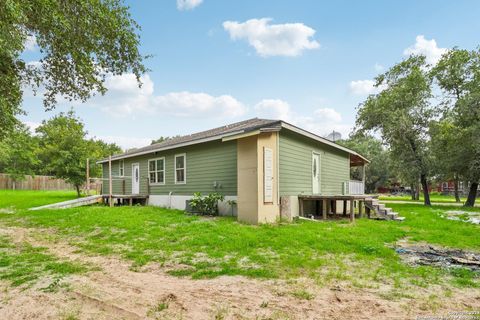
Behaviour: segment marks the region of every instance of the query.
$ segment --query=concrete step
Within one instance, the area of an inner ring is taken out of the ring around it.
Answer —
[[[379,204],[375,206],[379,207],[378,208],[378,209],[383,210],[385,209],[385,204]]]
[[[395,220],[395,219],[398,215],[399,214],[395,212],[391,212],[386,214],[387,220]]]
[[[398,216],[393,219],[396,221],[404,221],[405,219],[405,217],[402,217]]]

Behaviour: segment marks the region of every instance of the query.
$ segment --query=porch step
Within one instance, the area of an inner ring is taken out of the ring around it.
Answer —
[[[386,205],[382,203],[379,203],[378,199],[372,198],[366,198],[365,201],[366,206],[373,210],[377,219],[391,220],[398,221],[402,221],[406,218],[400,216],[390,208],[386,207]]]

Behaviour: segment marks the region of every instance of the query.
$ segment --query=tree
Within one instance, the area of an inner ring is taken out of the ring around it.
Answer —
[[[389,152],[385,149],[380,140],[369,135],[365,136],[361,135],[355,135],[348,138],[350,139],[337,141],[337,143],[356,151],[371,161],[366,167],[365,172],[365,186],[367,194],[376,192],[378,188],[387,185],[391,176],[389,165]]]
[[[440,107],[443,112],[443,123],[448,120],[452,131],[447,138],[445,130],[441,131],[444,137],[450,140],[449,146],[455,153],[450,160],[451,166],[445,169],[450,173],[461,175],[471,182],[469,193],[465,206],[474,206],[480,178],[479,150],[480,106],[480,52],[463,50],[455,48],[443,55],[441,59],[431,72],[444,94]],[[441,135],[435,139],[441,139]],[[446,142],[444,138],[440,141]]]
[[[162,137],[164,136],[159,137],[158,139],[152,140],[151,145],[164,142],[165,141],[175,138],[179,137],[179,135],[175,135],[177,136],[168,136]]]
[[[16,189],[16,182],[24,180],[26,175],[35,175],[35,167],[39,162],[36,156],[37,149],[36,142],[32,137],[28,129],[25,125],[16,125],[14,131],[9,134],[4,141],[0,142],[0,167],[1,171],[9,174],[13,181],[13,189]]]
[[[384,88],[379,94],[370,95],[367,99],[359,108],[356,121],[357,131],[361,133],[372,131],[378,131],[381,135],[383,142],[390,147],[394,161],[398,162],[401,166],[420,179],[424,195],[424,205],[430,205],[430,200],[428,186],[428,180],[430,172],[430,161],[428,151],[428,125],[431,119],[433,111],[430,104],[431,92],[431,79],[426,71],[428,67],[423,56],[411,56],[376,78],[376,87]]]
[[[455,125],[453,121],[447,117],[446,117],[439,121],[432,121],[430,126],[431,144],[430,150],[431,150],[434,160],[434,171],[437,172],[438,176],[441,180],[454,180],[454,193],[456,202],[460,202],[460,198],[458,188],[459,182],[462,177],[462,174],[465,170],[465,166],[463,150],[465,147],[461,142],[459,137],[463,136],[462,129]]]
[[[88,156],[90,164],[90,177],[101,177],[102,170],[102,166],[96,164],[96,161],[103,159],[111,155],[121,153],[122,149],[114,143],[107,143],[101,140],[91,139],[87,141]]]
[[[128,10],[121,0],[77,0],[63,1],[41,0],[2,0],[0,4],[0,140],[11,130],[17,122],[16,116],[22,113],[21,105],[24,85],[31,85],[35,91],[41,83],[45,90],[44,105],[47,110],[55,107],[58,95],[70,100],[76,99],[84,101],[96,92],[105,93],[104,79],[107,74],[119,75],[128,72],[133,72],[139,81],[140,75],[146,71],[143,63],[144,58],[139,52],[138,24],[132,19]],[[27,40],[36,39],[42,57],[38,63],[27,63],[20,57],[26,46]]]
[[[43,121],[41,125],[36,130],[40,139],[40,146],[39,157],[42,161],[47,172],[72,184],[76,189],[78,196],[80,196],[80,188],[85,181],[86,169],[86,161],[89,155],[88,144],[85,138],[87,133],[84,129],[84,125],[80,119],[76,117],[74,111],[60,114],[47,121]]]

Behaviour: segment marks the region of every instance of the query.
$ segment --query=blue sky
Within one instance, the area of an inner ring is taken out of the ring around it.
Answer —
[[[137,147],[147,144],[154,138],[195,132],[257,116],[283,119],[323,136],[335,129],[346,136],[354,124],[356,108],[373,90],[371,81],[376,75],[412,53],[425,53],[432,63],[447,49],[456,46],[473,50],[480,44],[478,40],[480,1],[405,0],[397,1],[244,0],[240,1],[208,0],[178,0],[144,1],[127,1],[134,19],[141,25],[141,53],[154,55],[145,62],[151,71],[143,77],[143,89],[138,89],[132,76],[109,77],[107,81],[108,93],[102,97],[96,97],[86,103],[61,103],[54,111],[44,112],[40,97],[33,97],[27,90],[24,101],[24,108],[28,114],[20,119],[33,127],[57,113],[72,107],[85,122],[90,135],[120,144],[124,148]],[[24,55],[27,60],[33,61],[38,58],[38,49],[33,46]]]

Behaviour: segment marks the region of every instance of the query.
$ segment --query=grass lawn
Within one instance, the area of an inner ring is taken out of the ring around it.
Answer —
[[[398,240],[406,238],[438,245],[480,251],[480,226],[444,219],[438,216],[443,211],[459,207],[437,207],[427,208],[417,204],[391,204],[392,208],[407,218],[403,223],[360,219],[353,224],[346,221],[313,222],[305,221],[288,224],[253,226],[239,223],[232,218],[205,218],[186,215],[181,211],[150,207],[113,207],[95,206],[56,210],[29,211],[20,209],[10,214],[0,213],[0,223],[31,228],[56,230],[53,232],[38,232],[46,239],[55,240],[62,239],[88,253],[104,255],[115,254],[132,261],[132,268],[137,269],[150,262],[160,263],[173,275],[197,278],[225,275],[244,275],[250,277],[269,278],[306,276],[316,279],[320,284],[340,280],[346,280],[357,286],[370,286],[388,282],[399,288],[440,284],[468,287],[480,285],[478,276],[466,270],[449,271],[431,267],[411,267],[403,264],[391,246]],[[36,206],[39,201],[33,197],[22,200],[22,206],[26,208],[28,201]],[[10,200],[9,206],[14,205]]]
[[[419,202],[423,203],[424,199],[423,195],[421,193],[420,195],[420,199],[418,200],[412,200],[410,195],[380,195],[378,200],[406,201],[417,202]],[[444,203],[455,203],[455,197],[452,195],[443,195],[437,192],[434,192],[430,194],[430,198],[431,202]],[[466,197],[462,197],[460,198],[462,203],[466,201]]]
[[[22,190],[0,190],[0,208],[10,208],[22,209],[34,207],[69,200],[77,198],[77,195],[75,191],[44,191]]]

